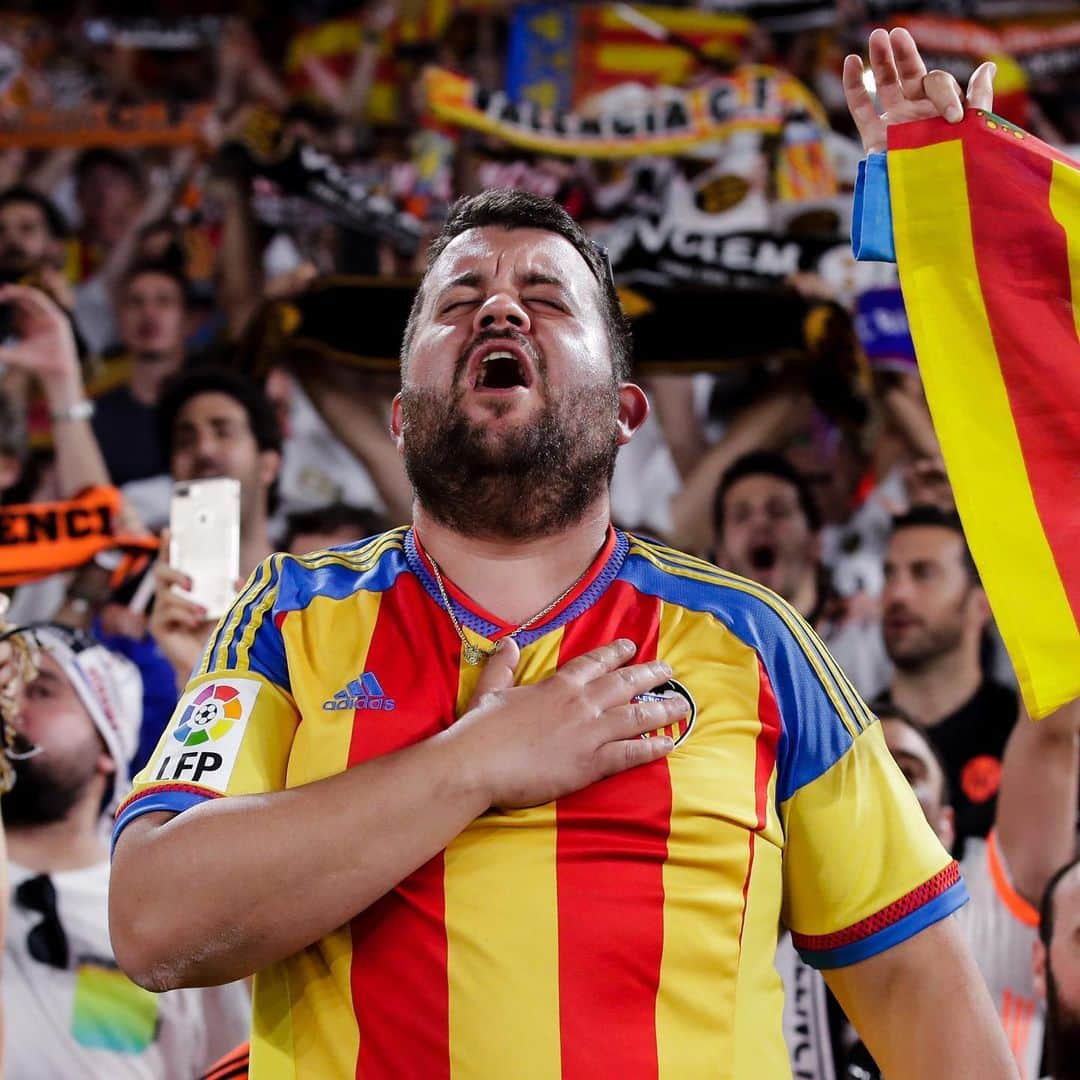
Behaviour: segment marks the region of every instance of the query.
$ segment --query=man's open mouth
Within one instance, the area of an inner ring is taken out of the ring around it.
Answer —
[[[469,383],[474,389],[493,390],[508,390],[531,387],[533,380],[533,369],[531,363],[518,346],[507,347],[497,346],[485,351],[482,346],[474,356],[470,364],[471,372]]]
[[[759,544],[751,548],[749,554],[751,566],[758,571],[769,571],[776,565],[777,557],[776,549],[772,545],[766,544]]]

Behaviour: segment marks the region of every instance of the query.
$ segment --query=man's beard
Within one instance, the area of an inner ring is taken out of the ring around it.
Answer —
[[[95,772],[94,763],[98,751],[88,747],[87,759],[79,765],[67,765],[48,760],[47,751],[27,759],[12,762],[16,777],[15,786],[0,799],[0,810],[5,825],[13,827],[51,824],[65,819],[82,797]]]
[[[1080,1080],[1080,1013],[1062,1002],[1048,956],[1046,971],[1047,995],[1047,1047],[1048,1059],[1051,1067],[1049,1075],[1055,1080]]]
[[[612,383],[582,388],[556,395],[548,392],[547,404],[536,419],[495,439],[466,416],[462,407],[463,391],[457,386],[449,401],[431,390],[406,387],[401,395],[406,470],[419,502],[436,520],[464,535],[519,540],[553,535],[578,522],[611,482],[617,454],[617,384]]]
[[[886,651],[890,660],[897,669],[907,672],[919,672],[931,662],[959,647],[963,634],[962,628],[958,626],[931,628],[923,624],[918,630],[918,635],[913,638],[909,630],[906,634],[903,647],[898,651],[889,638],[888,631],[884,631]]]

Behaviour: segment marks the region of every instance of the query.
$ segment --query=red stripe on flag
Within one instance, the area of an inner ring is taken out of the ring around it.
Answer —
[[[1048,209],[1053,162],[1032,149],[1042,145],[969,120],[963,126],[964,158],[974,251],[987,315],[1036,507],[1074,616],[1080,624],[1080,550],[1075,541],[1080,532],[1080,352],[1074,316],[1066,234]],[[978,401],[957,406],[978,409]]]
[[[768,791],[771,778],[775,768],[782,723],[776,697],[764,665],[759,656],[758,660],[759,680],[758,711],[759,727],[755,745],[755,806],[756,820],[755,829],[749,834],[749,848],[747,869],[742,892],[743,908],[740,923],[739,940],[740,948],[745,924],[748,896],[753,867],[756,833],[764,829],[767,821]]]
[[[352,922],[352,995],[359,1031],[358,1080],[419,1076],[436,1080],[450,1076],[448,989],[443,857],[441,852]],[[349,758],[350,766],[398,750],[437,733],[454,721],[459,672],[459,643],[449,619],[435,606],[413,575],[402,575],[383,597],[367,657],[356,657],[364,671],[374,674],[388,698],[395,700],[394,711],[356,710]]]
[[[658,1075],[655,1011],[663,943],[663,875],[671,811],[671,781],[666,761],[659,761],[608,779],[559,801],[557,808],[557,854],[562,1080],[591,1080],[598,1075],[632,1077],[642,1080]],[[626,583],[615,581],[591,609],[565,627],[559,664],[621,636],[637,642],[636,662],[656,659],[661,601],[639,594]]]

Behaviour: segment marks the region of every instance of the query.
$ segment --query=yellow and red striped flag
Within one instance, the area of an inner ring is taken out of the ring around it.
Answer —
[[[987,112],[971,110],[959,125],[933,120],[890,126],[887,160],[895,242],[902,287],[927,397],[970,546],[1031,715],[1038,718],[1080,695],[1080,242],[1080,166],[1041,141]]]

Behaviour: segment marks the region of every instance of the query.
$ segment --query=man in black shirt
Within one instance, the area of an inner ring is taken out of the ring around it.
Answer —
[[[987,678],[981,662],[981,643],[991,614],[957,516],[933,507],[917,507],[895,520],[885,560],[884,641],[896,670],[886,698],[920,722],[945,762],[954,799],[958,847],[966,836],[986,836],[993,823],[1004,748],[1019,713],[1016,692]]]
[[[98,397],[93,425],[113,482],[119,485],[167,471],[157,442],[156,407],[164,385],[183,365],[187,286],[184,276],[167,264],[141,263],[128,272],[121,283],[117,303],[117,322],[130,370],[121,374],[121,383]]]

